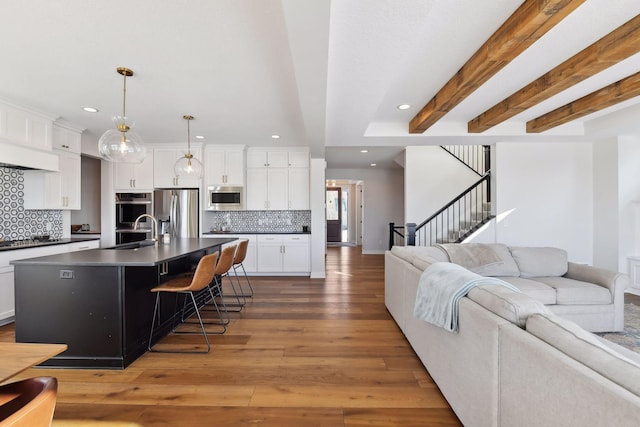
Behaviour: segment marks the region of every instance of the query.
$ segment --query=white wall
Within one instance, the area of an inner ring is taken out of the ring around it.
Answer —
[[[468,187],[478,180],[478,175],[473,172],[440,147],[432,146],[412,146],[406,148],[405,161],[405,194],[410,195],[405,198],[405,220],[399,222],[414,223],[419,224],[445,205]]]
[[[356,180],[363,181],[363,212],[362,251],[367,254],[384,253],[388,245],[388,223],[404,224],[404,171],[400,169],[386,169],[368,168],[366,169],[326,169],[326,179],[335,179]]]
[[[325,209],[325,180],[326,160],[322,159],[311,158],[310,163],[310,198],[311,220],[311,269],[310,278],[325,278],[325,273],[326,232]]]
[[[71,211],[71,224],[89,224],[92,231],[100,231],[101,227],[101,212],[100,208],[101,204],[101,161],[97,159],[88,157],[83,155],[81,158],[81,209],[77,210]]]
[[[618,209],[618,147],[617,138],[597,141],[593,144],[594,165],[594,251],[593,264],[601,268],[618,269],[619,258],[618,241],[619,218]]]
[[[620,136],[618,140],[618,199],[617,210],[619,214],[618,225],[618,234],[619,238],[618,245],[619,256],[617,270],[624,272],[628,272],[627,256],[640,254],[640,243],[638,227],[640,218],[637,218],[638,207],[636,202],[640,201],[640,136]]]
[[[496,185],[494,200],[498,220],[495,227],[496,241],[510,245],[537,246],[553,246],[567,249],[571,261],[589,263],[593,262],[593,217],[593,152],[591,143],[500,143],[491,148],[495,150],[495,160],[492,169]]]

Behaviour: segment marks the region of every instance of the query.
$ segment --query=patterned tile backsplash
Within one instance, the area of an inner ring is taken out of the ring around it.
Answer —
[[[63,229],[63,218],[61,210],[24,210],[24,174],[22,170],[0,167],[0,190],[2,194],[0,198],[0,210],[2,217],[0,224],[0,238],[7,240],[17,240],[29,238],[33,235],[49,234],[53,238],[61,238]]]
[[[310,228],[311,218],[311,210],[304,210],[302,211],[250,211],[204,212],[203,223],[203,231],[213,231],[213,229],[221,229],[222,226],[228,226],[230,232],[234,232],[238,233],[245,232],[278,233],[285,232],[301,232],[304,225]]]

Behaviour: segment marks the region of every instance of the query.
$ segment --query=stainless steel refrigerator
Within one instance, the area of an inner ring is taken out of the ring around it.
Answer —
[[[197,189],[168,189],[164,190],[155,190],[153,195],[154,201],[154,216],[158,219],[159,231],[161,234],[168,233],[174,238],[194,238],[199,237],[199,195]]]

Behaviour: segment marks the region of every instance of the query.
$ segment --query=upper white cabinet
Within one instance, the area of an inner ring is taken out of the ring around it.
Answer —
[[[81,135],[79,132],[57,124],[54,124],[52,129],[53,133],[52,144],[54,149],[80,154],[81,152]]]
[[[54,148],[51,152],[58,155],[59,165],[59,172],[48,172],[33,170],[25,170],[24,209],[50,209],[79,210],[81,206],[81,159],[80,155],[81,143],[81,134],[79,130],[56,123],[52,125],[52,144]]]
[[[179,158],[183,157],[187,151],[186,145],[184,148],[175,149],[155,148],[154,150],[153,187],[158,188],[191,188],[200,187],[201,178],[195,178],[179,177],[174,174],[174,165]],[[191,154],[202,162],[202,149],[191,146]]]
[[[244,146],[206,146],[205,151],[204,165],[205,171],[205,182],[206,186],[244,186],[245,161],[244,152]]]
[[[309,210],[309,153],[307,149],[276,149],[248,148],[247,153],[247,210]]]
[[[47,151],[51,151],[52,147],[52,143],[53,125],[54,117],[41,113],[21,108],[4,102],[0,102],[0,140],[11,143]]]
[[[79,210],[81,207],[81,159],[79,154],[58,150],[52,151],[58,155],[60,172],[49,172],[28,170],[24,172],[24,209],[48,209]]]
[[[283,150],[270,150],[259,148],[250,148],[247,152],[247,168],[272,167],[289,167],[288,152]]]
[[[121,190],[126,191],[148,191],[154,189],[154,151],[151,149],[147,149],[147,155],[142,163],[114,163],[114,189],[117,191]]]

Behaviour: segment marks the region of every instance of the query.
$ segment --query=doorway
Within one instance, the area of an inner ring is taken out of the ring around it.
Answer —
[[[332,245],[348,245],[355,246],[361,244],[362,226],[362,182],[349,180],[326,180],[326,220],[327,244]]]
[[[342,242],[342,212],[343,214],[342,205],[342,189],[339,187],[326,187],[326,217],[327,243],[337,243]]]

